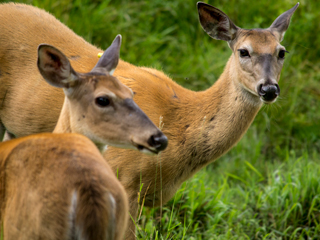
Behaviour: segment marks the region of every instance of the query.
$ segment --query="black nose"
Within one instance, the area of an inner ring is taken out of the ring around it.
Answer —
[[[258,94],[264,99],[262,100],[268,101],[266,102],[272,101],[278,97],[280,93],[280,89],[278,85],[279,84],[271,84],[265,85],[261,84],[258,89]]]
[[[155,148],[158,152],[163,150],[166,149],[166,148],[168,144],[168,140],[166,136],[161,132],[156,133],[158,134],[153,135],[149,138],[148,143],[151,147]]]

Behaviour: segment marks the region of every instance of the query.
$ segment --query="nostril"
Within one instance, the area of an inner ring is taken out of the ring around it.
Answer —
[[[275,94],[278,96],[280,95],[280,88],[278,84],[275,84],[276,88],[277,89]]]
[[[263,91],[262,87],[263,89],[263,84],[260,84],[258,87],[258,94],[261,96],[265,95],[265,91]]]
[[[163,150],[167,147],[168,143],[168,140],[166,136],[162,133],[151,136],[148,141],[148,144],[153,147],[158,151],[162,151]]]

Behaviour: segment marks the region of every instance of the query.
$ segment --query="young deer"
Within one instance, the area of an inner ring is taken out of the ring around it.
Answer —
[[[102,240],[123,240],[128,218],[128,200],[124,189],[95,145],[84,136],[76,134],[59,134],[41,133],[0,143],[0,231],[6,240],[28,240],[32,239],[61,240],[89,239]]]
[[[53,132],[58,133],[68,133],[73,132],[82,134],[88,137],[98,146],[103,146],[107,144],[114,146],[120,146],[124,148],[135,148],[143,152],[157,153],[167,147],[167,138],[151,121],[139,108],[132,99],[133,95],[132,91],[112,75],[118,63],[121,38],[119,34],[110,46],[104,53],[94,68],[88,74],[78,73],[72,68],[68,59],[64,54],[55,48],[49,45],[41,44],[38,49],[38,68],[41,74],[48,83],[55,87],[63,88],[65,97],[59,119]],[[37,96],[39,101],[47,96]]]
[[[181,87],[161,72],[150,68],[137,67],[120,60],[114,75],[135,92],[134,99],[144,112],[145,111],[155,124],[159,125],[160,116],[162,117],[163,131],[169,138],[171,144],[159,157],[145,156],[137,152],[110,148],[105,153],[106,158],[114,171],[118,171],[119,179],[126,189],[129,199],[131,215],[135,218],[138,207],[138,193],[142,182],[144,184],[139,196],[145,196],[145,205],[150,206],[163,204],[171,198],[182,183],[203,167],[223,155],[239,141],[252,122],[263,103],[271,103],[275,101],[280,91],[278,84],[286,50],[280,43],[288,27],[292,15],[299,4],[278,17],[268,29],[255,29],[247,30],[237,27],[224,12],[207,4],[199,2],[198,7],[200,22],[205,31],[213,38],[226,41],[233,52],[219,80],[208,91],[194,92]],[[27,102],[25,93],[14,99],[15,105],[6,100],[19,88],[13,86],[11,91],[6,90],[14,78],[25,89],[34,89],[35,82],[40,76],[28,75],[30,86],[25,84],[26,70],[20,79],[15,70],[20,65],[13,58],[20,48],[25,51],[26,64],[34,59],[32,51],[36,44],[46,42],[54,45],[66,51],[76,69],[86,70],[84,66],[94,66],[99,50],[86,42],[46,12],[30,6],[18,4],[5,4],[0,6],[0,42],[5,44],[0,45],[0,71],[9,73],[11,78],[4,74],[0,78],[0,98],[4,99],[0,109],[0,119],[5,129],[17,136],[51,130],[57,118],[57,108],[43,115],[42,109],[53,99],[63,98],[62,92],[51,93],[51,98],[44,101],[33,99]],[[127,234],[128,239],[134,239],[134,224],[130,219]],[[22,103],[28,102],[24,106],[24,114],[19,115],[10,113]],[[161,160],[162,176],[156,175],[159,159]],[[41,92],[36,93],[42,96],[50,92],[47,87],[43,87]],[[23,127],[27,121],[34,123],[26,132]],[[34,33],[39,29],[44,32],[39,37]],[[46,118],[40,125],[41,117]],[[27,21],[28,25],[23,24]]]

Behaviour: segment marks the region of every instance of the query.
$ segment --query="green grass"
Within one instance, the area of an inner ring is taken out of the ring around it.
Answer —
[[[200,172],[184,184],[175,196],[162,210],[158,209],[145,209],[140,220],[139,239],[155,239],[157,234],[158,239],[205,239],[320,239],[320,192],[319,177],[320,171],[319,154],[315,152],[310,155],[306,153],[299,157],[292,151],[288,153],[286,158],[282,160],[267,160],[260,153],[261,143],[256,142],[249,151],[250,158],[244,157],[242,149],[238,146],[229,154]],[[251,144],[243,140],[240,144]]]
[[[139,239],[320,239],[319,153],[320,149],[320,61],[320,33],[320,1],[302,1],[292,20],[282,43],[288,50],[280,81],[281,97],[275,104],[263,108],[242,140],[226,155],[201,171],[183,185],[172,200],[161,209],[144,209],[138,223]],[[204,33],[198,22],[196,1],[129,0],[76,0],[72,1],[30,0],[25,2],[46,9],[88,41],[105,49],[117,34],[123,34],[123,44],[121,48],[121,58],[134,64],[161,69],[176,81],[189,89],[202,90],[211,86],[219,77],[231,52],[225,42],[213,40]],[[236,25],[245,28],[268,27],[278,15],[295,5],[297,1],[247,1],[224,0],[220,1],[206,1],[226,12]]]

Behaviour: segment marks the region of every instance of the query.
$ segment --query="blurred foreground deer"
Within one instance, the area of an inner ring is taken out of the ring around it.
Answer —
[[[128,200],[124,189],[107,163],[95,145],[84,136],[76,134],[59,134],[41,133],[43,134],[32,135],[0,143],[0,232],[3,231],[4,240],[28,240],[32,239],[61,240],[81,239],[112,240],[123,240],[128,218]]]
[[[144,198],[146,206],[155,206],[166,203],[174,194],[182,183],[203,167],[217,159],[235,145],[245,133],[263,104],[273,103],[280,94],[279,81],[286,50],[280,43],[288,27],[292,15],[299,4],[282,14],[266,29],[243,29],[236,26],[225,13],[215,7],[199,2],[198,9],[200,22],[203,28],[212,38],[226,41],[233,52],[221,76],[213,86],[206,91],[196,92],[184,88],[175,83],[163,73],[154,69],[139,67],[120,61],[114,75],[122,82],[132,89],[135,94],[134,99],[144,112],[158,125],[162,117],[163,132],[168,136],[170,144],[160,157],[143,155],[139,152],[120,150],[109,147],[104,155],[114,171],[118,171],[120,181],[124,186],[128,195],[131,214],[135,220],[138,207],[138,194]],[[0,7],[0,31],[1,53],[0,71],[9,75],[2,74],[0,92],[3,103],[0,109],[0,119],[5,129],[15,136],[20,136],[53,129],[61,104],[54,101],[64,98],[61,92],[52,93],[47,86],[33,95],[38,96],[49,95],[48,99],[40,101],[33,96],[30,100],[25,92],[20,98],[12,99],[18,87],[13,86],[8,90],[14,80],[19,86],[31,81],[33,87],[25,86],[26,92],[33,91],[40,83],[40,75],[31,77],[25,69],[15,71],[21,64],[14,60],[14,56],[23,54],[24,65],[35,60],[34,50],[39,43],[46,42],[61,48],[71,60],[77,71],[84,71],[95,65],[100,50],[86,42],[49,14],[34,7],[23,5],[5,4]],[[134,223],[130,220],[126,239],[134,239]],[[20,103],[24,103],[21,116],[14,113],[13,108],[19,109]],[[55,106],[49,113],[43,110],[47,104]],[[156,174],[158,166],[161,160],[161,176]],[[27,129],[22,127],[29,121],[31,127]],[[35,34],[40,28],[42,34]]]

